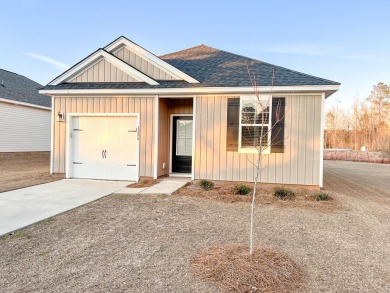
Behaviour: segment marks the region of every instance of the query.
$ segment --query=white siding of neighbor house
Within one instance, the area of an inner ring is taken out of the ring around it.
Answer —
[[[47,110],[12,104],[4,103],[0,102],[0,152],[20,152],[43,151],[50,151],[51,118],[51,111]]]

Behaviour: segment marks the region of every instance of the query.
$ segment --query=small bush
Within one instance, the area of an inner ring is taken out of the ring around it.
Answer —
[[[328,201],[332,199],[329,194],[323,192],[319,192],[319,193],[314,194],[314,199],[317,201]]]
[[[241,195],[245,195],[249,194],[249,193],[251,190],[251,188],[245,185],[241,184],[237,185],[235,185],[234,188],[234,193],[237,194]]]
[[[198,184],[202,189],[206,190],[206,191],[214,188],[214,183],[208,180],[201,180]]]
[[[295,196],[294,192],[292,190],[285,188],[275,188],[274,193],[275,196],[281,199],[289,199]]]

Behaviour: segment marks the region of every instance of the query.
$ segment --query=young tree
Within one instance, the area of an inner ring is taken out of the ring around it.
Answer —
[[[273,143],[280,143],[280,140],[285,140],[285,137],[278,136],[280,130],[277,126],[281,123],[285,116],[286,112],[280,98],[277,102],[275,109],[271,109],[273,105],[272,101],[273,89],[275,74],[274,69],[272,73],[272,83],[270,92],[266,100],[261,99],[259,90],[255,74],[251,72],[248,67],[248,73],[253,87],[256,100],[254,104],[250,104],[247,106],[243,106],[241,120],[243,126],[242,133],[242,143],[253,146],[256,151],[255,161],[251,163],[255,166],[255,172],[253,190],[251,203],[250,224],[250,255],[253,255],[254,245],[253,237],[254,227],[254,213],[257,191],[257,183],[261,182],[261,177],[263,169],[263,159]],[[270,115],[274,115],[275,117],[270,122]],[[277,132],[271,136],[272,131]]]

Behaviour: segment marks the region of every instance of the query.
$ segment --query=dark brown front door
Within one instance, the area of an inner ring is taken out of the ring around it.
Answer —
[[[192,116],[174,116],[172,120],[173,125],[172,126],[172,172],[177,173],[191,173],[192,161],[192,138],[193,120]]]

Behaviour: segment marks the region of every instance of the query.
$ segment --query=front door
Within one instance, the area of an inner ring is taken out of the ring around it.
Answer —
[[[173,123],[172,128],[172,173],[191,173],[192,161],[192,140],[193,120],[192,116],[173,116],[172,123]]]

